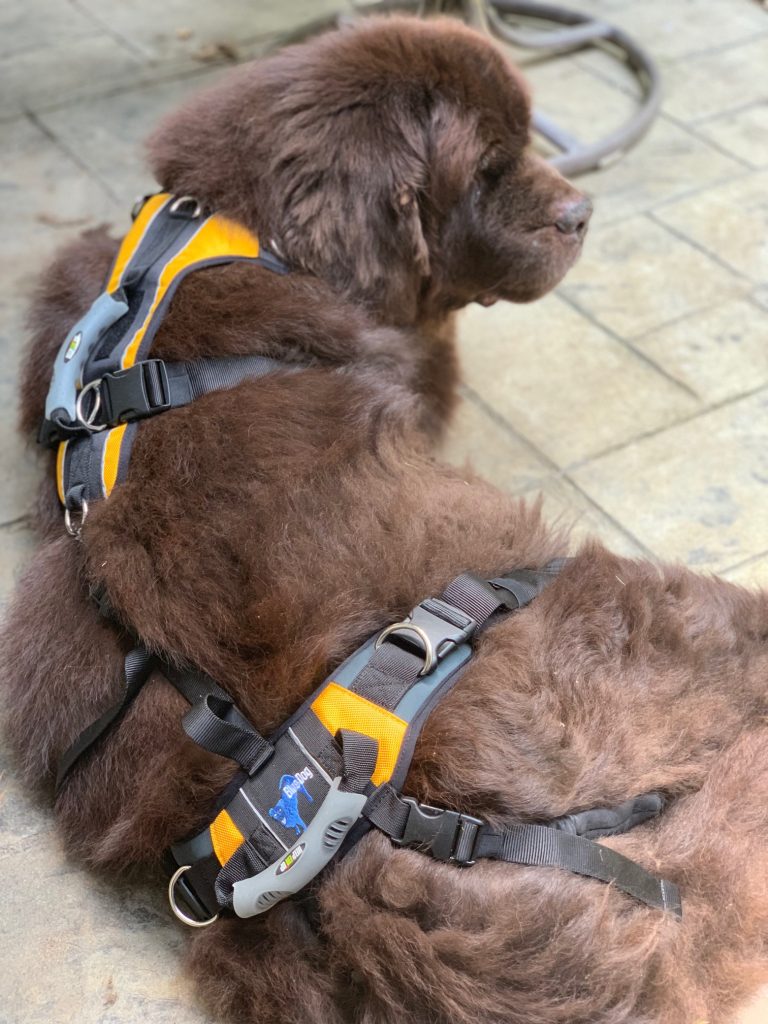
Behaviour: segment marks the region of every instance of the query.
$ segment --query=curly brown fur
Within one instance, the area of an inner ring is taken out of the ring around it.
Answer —
[[[350,174],[345,147],[330,167],[330,217],[320,216],[317,236],[300,190],[296,236],[286,206],[296,166],[265,147],[260,133],[296,124],[303,94],[320,137],[327,95],[317,96],[318,76],[375,76],[387,86],[361,85],[386,131],[388,90],[404,82],[397,108],[417,121],[426,108],[438,140],[454,109],[453,140],[470,137],[497,106],[522,111],[517,79],[466,30],[396,21],[314,43],[240,74],[210,96],[197,128],[185,113],[152,144],[165,185],[201,196],[280,241],[288,257],[312,271],[279,278],[241,266],[205,271],[185,281],[156,340],[155,354],[176,358],[258,351],[309,366],[199,401],[141,425],[127,482],[91,511],[80,544],[49,530],[9,609],[1,652],[11,735],[30,785],[50,779],[61,750],[120,690],[125,637],[100,619],[87,596],[89,584],[103,584],[117,613],[151,647],[197,664],[223,683],[262,732],[281,722],[356,645],[465,569],[494,574],[520,565],[539,566],[563,551],[564,540],[541,524],[539,511],[431,460],[425,449],[452,404],[454,374],[442,311],[467,297],[482,261],[448,264],[459,209],[469,238],[474,221],[460,201],[435,220],[447,172],[434,141],[417,203],[432,274],[408,297],[408,244],[391,251],[382,236],[385,202],[352,203],[350,237],[342,236],[333,173]],[[684,571],[617,558],[597,544],[588,546],[533,605],[486,630],[468,672],[428,719],[405,788],[416,797],[504,822],[545,820],[656,788],[670,799],[664,815],[609,844],[683,888],[683,922],[638,904],[609,887],[560,871],[481,863],[464,872],[369,835],[317,885],[318,927],[300,902],[280,905],[262,919],[223,922],[193,939],[190,963],[212,1013],[243,1022],[503,1024],[722,1024],[768,971],[768,729],[768,597]],[[111,871],[157,862],[167,844],[205,823],[233,765],[194,746],[181,729],[182,698],[159,676],[151,680],[117,729],[75,770],[55,804],[70,852]],[[40,415],[50,363],[62,334],[97,292],[115,249],[103,232],[85,239],[57,262],[40,295],[25,380],[23,418],[30,428]],[[509,258],[502,270],[541,288],[534,247],[529,265]],[[452,151],[471,194],[478,145]],[[368,164],[374,192],[403,181]],[[519,136],[514,118],[496,125],[507,151]],[[421,80],[436,99],[430,108],[415,102]],[[493,206],[486,238],[497,238],[499,207]],[[381,267],[357,259],[367,240]],[[542,259],[556,265],[556,234]],[[392,282],[376,276],[391,263]]]

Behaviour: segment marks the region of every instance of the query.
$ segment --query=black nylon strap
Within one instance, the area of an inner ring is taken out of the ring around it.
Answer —
[[[660,814],[666,804],[662,794],[652,792],[628,800],[615,808],[596,808],[568,815],[546,824],[551,828],[592,839],[622,834]]]
[[[402,798],[389,784],[383,784],[371,796],[362,813],[370,822],[397,844],[413,846],[430,853],[437,859],[453,861],[461,865],[470,865],[479,859],[493,859],[521,865],[556,867],[609,883],[649,906],[682,915],[679,889],[672,883],[655,877],[639,865],[620,854],[587,838],[562,830],[562,818],[548,825],[514,825],[498,830],[459,812],[422,805],[410,798]],[[589,812],[593,824],[602,819],[608,826],[605,835],[613,834],[617,820],[627,824],[625,830],[641,822],[632,817],[645,813],[644,821],[651,817],[650,810],[657,805],[657,794],[648,794],[613,809],[605,808]],[[628,803],[637,809],[633,812],[628,809]],[[571,816],[586,821],[584,815]]]
[[[363,793],[369,784],[377,763],[378,751],[378,741],[368,736],[355,731],[341,729],[338,734],[341,740],[343,756],[343,783],[341,789],[348,792]]]
[[[209,393],[230,389],[248,380],[258,379],[278,371],[292,368],[276,360],[257,355],[215,359],[203,359],[191,362],[166,363],[158,359],[147,359],[127,368],[102,375],[99,391],[101,410],[97,421],[99,425],[114,426],[148,417],[170,409],[182,407]]]
[[[199,672],[168,667],[165,674],[168,679],[192,705],[181,721],[188,737],[205,749],[236,761],[250,776],[274,753],[274,747],[256,730],[239,710],[230,696],[204,674]]]
[[[59,759],[55,786],[57,791],[73,766],[84,753],[92,747],[103,733],[123,716],[157,665],[156,660],[144,647],[140,646],[129,651],[125,658],[124,669],[124,689],[119,701],[113,705],[96,720],[89,725],[65,751]]]
[[[539,825],[514,825],[501,830],[495,830],[485,825],[478,834],[472,855],[474,859],[488,858],[521,865],[557,867],[587,877],[610,883],[646,905],[682,916],[681,898],[678,887],[672,883],[655,877],[639,865],[613,850],[588,839]]]
[[[393,710],[402,696],[415,682],[424,666],[424,660],[421,655],[412,653],[392,643],[384,643],[372,656],[369,661],[349,687],[350,690],[389,710]]]

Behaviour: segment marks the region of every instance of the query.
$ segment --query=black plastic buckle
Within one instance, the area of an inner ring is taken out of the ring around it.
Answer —
[[[140,362],[127,369],[105,374],[101,379],[100,393],[105,423],[113,425],[148,417],[168,409],[171,404],[167,371],[164,362],[158,358]]]
[[[406,797],[402,800],[409,806],[409,812],[402,838],[396,841],[398,845],[414,846],[427,851],[437,860],[454,862],[462,866],[469,866],[475,863],[472,857],[478,832],[483,823],[480,819],[451,810],[438,808],[418,803],[414,798]]]

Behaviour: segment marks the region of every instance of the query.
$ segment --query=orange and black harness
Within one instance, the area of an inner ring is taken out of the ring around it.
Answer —
[[[148,358],[151,345],[177,287],[188,273],[202,268],[244,260],[284,275],[288,269],[274,254],[261,248],[257,239],[244,227],[218,214],[207,215],[194,199],[161,193],[147,198],[136,212],[133,226],[122,242],[103,293],[69,333],[56,358],[39,441],[47,446],[57,445],[57,486],[69,532],[78,532],[91,502],[109,496],[116,484],[124,480],[139,420],[186,404],[209,392],[223,389],[286,367],[261,355],[174,363]]]
[[[522,865],[555,867],[610,884],[645,905],[681,914],[679,889],[595,840],[625,831],[660,814],[665,801],[656,792],[633,798],[616,808],[596,808],[546,822],[495,827],[467,813],[424,805],[401,794],[420,730],[434,706],[448,693],[472,658],[476,640],[487,625],[526,606],[557,577],[564,563],[560,560],[542,568],[517,570],[489,580],[464,572],[439,596],[421,601],[404,620],[387,627],[356,650],[273,735],[264,738],[238,709],[228,692],[203,673],[149,652],[137,638],[125,661],[125,684],[120,700],[83,731],[61,758],[56,786],[62,786],[70,771],[122,716],[153,671],[159,670],[191,705],[181,723],[191,740],[239,765],[210,824],[199,834],[178,841],[168,853],[170,905],[179,919],[196,928],[210,924],[223,912],[246,918],[264,912],[283,899],[307,892],[317,875],[374,827],[395,842],[465,868],[484,858]],[[105,292],[68,336],[59,354],[40,438],[59,445],[58,482],[70,532],[79,533],[90,501],[106,497],[125,477],[136,420],[189,403],[198,396],[283,367],[260,357],[168,365],[148,358],[149,346],[177,283],[190,270],[236,259],[256,260],[280,274],[287,269],[242,228],[218,216],[206,216],[194,200],[163,195],[147,199],[119,253]],[[96,596],[103,614],[112,617],[105,594]]]

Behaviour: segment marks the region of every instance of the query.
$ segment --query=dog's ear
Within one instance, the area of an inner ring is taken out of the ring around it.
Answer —
[[[274,232],[288,259],[325,278],[338,290],[384,315],[389,322],[407,322],[414,317],[422,283],[429,273],[429,252],[422,221],[422,197],[428,185],[428,170],[426,132],[412,115],[406,118],[395,102],[375,105],[354,105],[328,113],[319,102],[313,124],[296,125],[287,138],[278,143],[269,185]]]
[[[429,114],[416,96],[399,94],[397,89],[365,89],[365,66],[355,67],[354,52],[341,72],[333,70],[332,35],[304,46],[293,47],[265,61],[233,71],[221,84],[194,98],[162,123],[148,141],[150,163],[162,187],[179,194],[192,194],[211,207],[246,224],[268,243],[272,240],[289,263],[317,274],[339,291],[394,323],[412,321],[423,282],[429,272],[429,254],[422,223],[422,196],[428,184]]]

